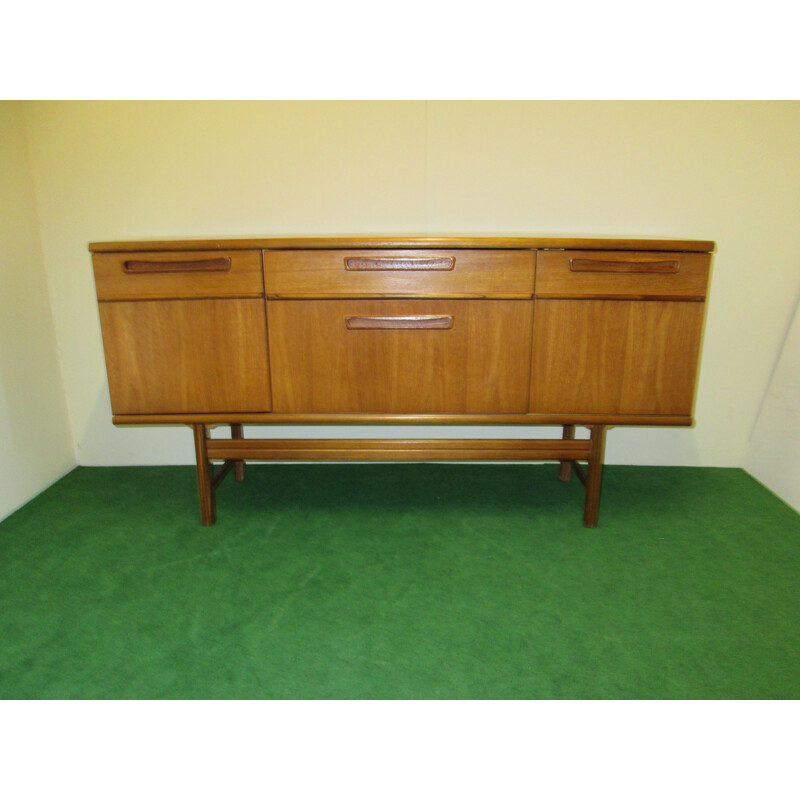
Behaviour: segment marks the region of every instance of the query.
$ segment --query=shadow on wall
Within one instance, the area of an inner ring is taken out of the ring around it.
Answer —
[[[799,300],[751,437],[745,463],[746,469],[755,477],[795,509],[800,511],[800,304]]]

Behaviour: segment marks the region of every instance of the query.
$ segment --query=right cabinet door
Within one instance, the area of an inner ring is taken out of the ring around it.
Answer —
[[[710,258],[707,254],[566,252],[538,253],[531,375],[531,412],[560,414],[692,416]]]
[[[536,302],[531,395],[531,412],[536,413],[575,414],[691,415],[703,316],[703,303],[656,301],[579,300],[541,300]]]

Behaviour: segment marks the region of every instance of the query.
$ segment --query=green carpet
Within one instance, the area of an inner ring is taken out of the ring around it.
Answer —
[[[561,484],[554,465],[252,465],[243,485],[228,477],[218,490],[218,524],[201,528],[191,467],[78,468],[0,524],[0,698],[800,698],[800,516],[741,470],[610,466],[605,471],[599,528],[582,528],[582,489],[577,481]]]

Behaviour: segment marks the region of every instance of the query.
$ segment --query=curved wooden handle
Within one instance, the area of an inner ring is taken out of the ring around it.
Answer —
[[[662,261],[642,261],[608,260],[577,258],[570,258],[570,271],[577,272],[602,272],[625,273],[652,273],[656,274],[675,273],[679,270],[679,262],[674,260]]]
[[[428,257],[406,256],[401,257],[389,256],[377,256],[373,257],[348,257],[344,259],[346,269],[350,271],[375,271],[398,270],[424,271],[439,270],[453,270],[455,265],[455,257]]]
[[[123,270],[127,273],[148,273],[183,272],[229,271],[231,267],[231,258],[215,258],[211,259],[180,261],[134,260],[124,262]]]
[[[349,316],[345,318],[346,328],[353,330],[415,329],[436,330],[450,329],[453,325],[453,317],[448,315],[415,315],[413,316]]]

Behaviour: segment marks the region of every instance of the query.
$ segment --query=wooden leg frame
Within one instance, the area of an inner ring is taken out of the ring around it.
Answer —
[[[242,425],[232,424],[230,439],[210,439],[205,424],[193,424],[202,525],[212,526],[216,519],[214,491],[220,481],[232,470],[237,481],[244,480],[246,460],[301,461],[418,461],[525,460],[560,461],[559,478],[568,482],[573,469],[585,487],[584,525],[591,528],[597,527],[602,474],[606,425],[587,426],[591,431],[589,440],[575,440],[575,425],[564,425],[562,439],[522,440],[474,440],[340,439],[244,439]],[[223,461],[223,465],[215,473],[211,461]],[[580,465],[580,461],[588,462],[586,470]]]

